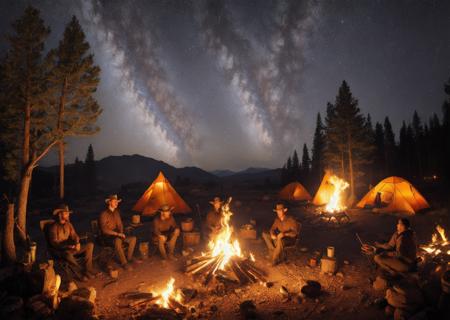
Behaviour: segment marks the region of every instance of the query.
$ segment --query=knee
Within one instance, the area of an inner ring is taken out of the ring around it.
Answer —
[[[86,250],[89,251],[93,251],[94,249],[94,244],[91,242],[90,242],[86,244]]]
[[[177,237],[180,235],[180,230],[178,227],[176,230],[175,228],[173,235]]]

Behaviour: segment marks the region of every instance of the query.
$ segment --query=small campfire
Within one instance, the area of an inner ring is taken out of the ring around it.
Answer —
[[[186,273],[190,275],[199,276],[203,276],[203,284],[208,285],[214,279],[224,282],[228,281],[241,284],[254,283],[266,283],[265,272],[254,265],[255,258],[251,252],[247,257],[243,254],[237,239],[232,240],[233,234],[233,229],[230,223],[230,219],[233,213],[230,210],[231,197],[229,199],[222,207],[221,232],[213,239],[208,244],[209,251],[191,260],[186,267]]]
[[[444,228],[437,224],[436,228],[436,232],[432,236],[431,244],[423,245],[419,247],[423,252],[425,257],[429,258],[435,262],[439,262],[450,263],[450,242],[446,236]]]
[[[317,213],[321,215],[323,219],[333,220],[340,223],[343,218],[350,220],[346,213],[347,208],[345,204],[343,192],[350,186],[345,180],[341,179],[335,175],[329,177],[328,181],[333,187],[333,191],[327,204],[323,207],[317,208]]]

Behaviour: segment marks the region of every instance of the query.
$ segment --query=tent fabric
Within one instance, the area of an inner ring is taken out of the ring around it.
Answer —
[[[315,195],[312,203],[315,205],[320,206],[327,204],[329,202],[332,195],[334,191],[334,185],[329,182],[329,178],[331,177],[331,172],[327,171],[326,171],[321,183]]]
[[[375,211],[383,213],[396,212],[405,212],[410,214],[414,214],[418,211],[430,207],[427,201],[411,183],[400,177],[391,176],[385,179],[380,182],[371,190],[365,195],[357,205],[357,207],[362,208],[368,205],[370,206],[374,206],[377,193],[380,193],[381,197],[381,202],[388,205]]]
[[[187,213],[192,212],[191,208],[186,203],[180,196],[165,177],[161,171],[158,176],[133,207],[132,211],[142,212],[143,215],[154,215],[164,205],[168,205],[174,208],[173,213]]]
[[[279,193],[279,198],[285,200],[289,200],[302,201],[307,200],[307,201],[311,200],[311,196],[304,186],[298,182],[292,182],[285,186]]]

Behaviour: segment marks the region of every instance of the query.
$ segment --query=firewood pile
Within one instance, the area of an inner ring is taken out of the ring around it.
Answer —
[[[266,273],[255,265],[250,259],[237,256],[231,257],[224,270],[220,270],[219,268],[225,257],[223,254],[215,256],[215,257],[209,254],[204,256],[192,259],[186,267],[186,273],[190,275],[203,277],[202,284],[207,285],[214,279],[224,282],[234,282],[242,285],[250,283],[266,283]]]

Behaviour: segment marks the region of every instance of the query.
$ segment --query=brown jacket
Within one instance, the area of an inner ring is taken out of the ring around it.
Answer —
[[[123,226],[120,214],[120,210],[116,209],[112,211],[108,208],[102,212],[99,217],[99,228],[102,235],[115,235],[116,232],[121,233],[123,233]]]
[[[283,221],[281,221],[277,216],[270,230],[270,234],[275,234],[275,231],[282,232],[286,234],[286,236],[296,238],[299,233],[301,225],[292,216],[286,215]]]
[[[411,263],[415,261],[416,257],[416,250],[417,250],[415,233],[410,229],[408,229],[401,233],[395,232],[392,236],[388,243],[386,244],[386,248],[389,250],[395,251],[397,257],[400,257],[406,261],[406,262]]]
[[[79,237],[76,232],[73,226],[69,221],[64,224],[57,222],[55,222],[49,226],[48,231],[48,240],[50,245],[52,249],[62,250],[67,249],[68,245],[73,245],[79,242]]]
[[[178,227],[175,220],[173,216],[170,216],[170,218],[166,220],[162,220],[160,216],[159,216],[154,219],[153,224],[153,229],[154,235],[158,236],[169,232],[173,232],[174,230],[178,228]]]

